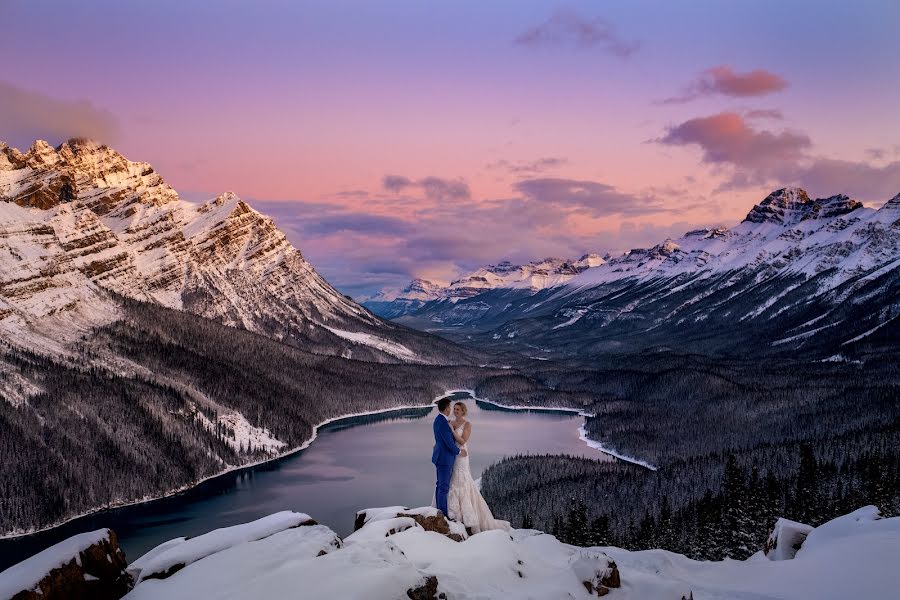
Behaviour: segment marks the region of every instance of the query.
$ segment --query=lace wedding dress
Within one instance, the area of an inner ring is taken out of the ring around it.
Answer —
[[[448,510],[450,518],[462,523],[474,533],[495,529],[510,529],[510,524],[506,521],[494,519],[490,509],[480,493],[471,474],[468,455],[464,457],[459,454],[454,463],[448,496]],[[463,425],[455,429],[456,435],[462,435]],[[468,450],[466,445],[456,444],[462,449]]]

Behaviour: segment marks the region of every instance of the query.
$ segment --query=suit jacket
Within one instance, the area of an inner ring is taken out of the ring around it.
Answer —
[[[444,415],[439,413],[433,423],[433,430],[435,441],[432,458],[432,462],[436,465],[452,465],[460,451],[459,447],[456,444],[451,428],[447,419]]]

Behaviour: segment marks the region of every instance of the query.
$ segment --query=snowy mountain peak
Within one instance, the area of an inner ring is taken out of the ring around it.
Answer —
[[[440,285],[424,279],[416,278],[411,281],[407,286],[401,289],[394,288],[382,290],[370,299],[371,302],[390,302],[398,300],[403,301],[427,301],[436,299],[440,297],[441,292],[444,288]]]
[[[283,340],[312,344],[340,354],[349,343],[334,331],[388,343],[397,332],[330,286],[305,260],[273,222],[230,191],[201,204],[183,201],[149,164],[131,161],[109,147],[89,140],[72,139],[56,148],[38,140],[25,154],[0,142],[0,233],[6,249],[0,248],[0,336],[34,347],[63,351],[67,340],[118,317],[117,301],[106,292],[159,304]],[[385,358],[361,347],[368,343],[355,341],[357,354],[372,359]],[[48,337],[39,332],[52,330],[60,334]]]
[[[438,284],[419,278],[411,281],[409,285],[401,292],[403,297],[413,299],[432,299],[437,297],[442,287]]]
[[[750,211],[744,220],[755,223],[772,222],[780,224],[792,219],[792,213],[798,212],[805,214],[807,208],[812,202],[806,191],[800,188],[781,188],[771,193]]]
[[[783,188],[773,192],[751,210],[745,218],[745,222],[758,223],[770,222],[783,225],[793,225],[807,219],[830,218],[848,213],[863,207],[862,203],[841,194],[822,199],[811,199],[805,190],[798,188]]]
[[[582,255],[578,260],[572,262],[576,269],[582,270],[588,268],[596,267],[601,265],[608,260],[608,254],[606,258],[596,253]]]
[[[679,245],[670,239],[666,239],[663,243],[656,246],[652,249],[651,253],[657,255],[668,256],[680,250]]]
[[[689,231],[684,234],[684,238],[690,238],[707,239],[723,237],[727,234],[728,229],[724,227],[718,227],[716,228],[703,228]]]

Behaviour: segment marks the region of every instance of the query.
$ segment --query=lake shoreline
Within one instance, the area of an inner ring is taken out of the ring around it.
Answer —
[[[428,403],[415,405],[405,405],[341,415],[324,420],[314,426],[312,435],[299,446],[276,455],[241,465],[234,465],[192,483],[170,490],[158,495],[146,496],[137,500],[114,503],[99,507],[71,516],[47,526],[26,531],[9,532],[0,534],[0,541],[10,541],[50,531],[82,518],[101,513],[158,501],[185,493],[211,480],[240,471],[250,469],[287,458],[309,448],[318,437],[320,429],[338,422],[361,417],[386,414],[399,411],[432,408],[438,399],[458,393],[468,393],[475,402],[481,402],[512,411],[562,412],[573,413],[583,417],[592,417],[596,416],[581,409],[570,407],[557,407],[506,405],[495,401],[477,397],[474,389],[459,388],[446,391]],[[655,471],[653,467],[637,459],[621,456],[603,447],[599,443],[580,435],[580,439],[588,446],[616,459],[634,463]],[[579,435],[584,428],[579,428]]]
[[[299,446],[274,456],[253,462],[240,465],[234,465],[187,485],[166,492],[160,495],[147,497],[137,500],[110,504],[83,512],[42,528],[30,530],[23,532],[13,532],[0,534],[0,540],[6,541],[46,532],[55,529],[78,519],[107,511],[145,504],[175,496],[193,489],[210,480],[239,471],[253,468],[289,457],[308,448],[318,436],[319,429],[339,421],[406,410],[430,408],[432,404],[414,405],[407,405],[343,415],[327,419],[314,426],[312,436]]]
[[[519,405],[506,405],[490,400],[476,397],[474,390],[466,389],[450,390],[446,395],[461,392],[469,393],[476,402],[482,402],[513,411],[524,410],[547,411],[573,412],[585,418],[595,418],[595,415],[576,408],[564,407],[538,407]],[[643,467],[651,471],[657,471],[656,466],[637,458],[622,454],[598,441],[589,439],[584,424],[578,430],[580,439],[588,446],[616,459]]]

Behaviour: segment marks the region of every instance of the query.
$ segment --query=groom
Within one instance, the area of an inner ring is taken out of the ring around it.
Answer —
[[[449,519],[447,503],[448,494],[453,467],[456,457],[461,452],[457,446],[448,420],[452,401],[448,396],[438,400],[437,404],[439,412],[433,423],[433,430],[435,441],[432,458],[432,462],[435,464],[437,477],[435,498],[437,508]]]

